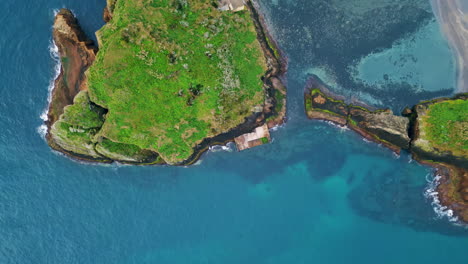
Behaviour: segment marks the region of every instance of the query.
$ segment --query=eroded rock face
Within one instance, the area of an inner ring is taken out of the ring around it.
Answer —
[[[393,115],[392,111],[387,109],[383,110],[371,111],[366,108],[347,104],[342,100],[340,100],[326,94],[319,89],[314,89],[306,94],[306,112],[309,118],[314,119],[327,120],[343,126],[347,126],[368,139],[385,145],[397,153],[402,149],[408,149],[410,141],[408,134],[409,122],[408,118]]]
[[[434,146],[427,137],[426,124],[424,123],[424,119],[427,115],[428,110],[431,105],[449,100],[453,100],[457,99],[468,100],[468,94],[461,94],[452,98],[445,98],[437,99],[421,103],[413,107],[413,113],[415,122],[412,128],[413,139],[411,149],[413,153],[420,159],[427,160],[432,160],[446,163],[468,170],[468,152],[464,156],[460,155],[456,155],[450,151],[443,151]]]
[[[52,95],[52,99],[49,108],[47,124],[48,128],[47,140],[52,148],[60,151],[73,152],[79,155],[86,155],[95,158],[103,158],[94,149],[94,145],[85,142],[76,146],[69,141],[64,140],[56,126],[60,117],[64,112],[65,107],[73,104],[75,96],[81,91],[87,90],[85,72],[89,67],[94,62],[97,50],[92,41],[88,39],[80,27],[76,19],[70,10],[65,9],[61,9],[55,18],[53,29],[53,40],[58,49],[61,62],[61,69],[60,74],[55,81],[55,86]],[[81,132],[77,130],[76,133]]]
[[[366,109],[360,107],[350,106],[349,109],[349,120],[350,126],[356,125],[360,129],[364,130],[365,132],[373,135],[378,140],[385,141],[402,149],[408,149],[410,140],[408,135],[409,119],[405,117],[394,115],[392,111],[388,109],[386,110],[380,110],[371,112]]]
[[[73,99],[80,90],[86,90],[85,77],[84,73],[90,65],[94,62],[97,49],[91,40],[87,38],[79,26],[77,21],[72,12],[66,9],[61,9],[55,19],[53,30],[53,36],[54,42],[58,49],[61,60],[61,71],[59,76],[55,82],[55,88],[52,93],[52,100],[49,108],[47,124],[49,128],[59,117],[64,112],[64,107],[73,103]]]

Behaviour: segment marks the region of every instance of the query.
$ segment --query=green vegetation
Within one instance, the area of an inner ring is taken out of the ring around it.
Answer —
[[[84,129],[99,128],[103,125],[104,121],[104,116],[105,110],[95,105],[90,104],[88,93],[84,91],[82,91],[75,96],[74,100],[74,104],[65,108],[64,113],[62,120],[70,125],[80,127]]]
[[[138,147],[134,145],[125,144],[121,143],[116,143],[106,138],[102,138],[96,145],[96,150],[101,154],[114,160],[130,162],[134,162],[154,163],[160,163],[161,161],[156,153],[147,150],[143,150]]]
[[[450,100],[437,103],[430,105],[426,116],[423,117],[423,125],[425,128],[427,138],[435,148],[437,148],[443,151],[451,151],[454,155],[468,156],[468,100],[457,99],[459,100]]]
[[[266,63],[263,52],[258,41],[253,22],[248,11],[234,13],[218,11],[215,7],[216,0],[112,0],[113,19],[97,33],[100,44],[100,50],[94,63],[87,73],[88,77],[89,94],[91,101],[108,110],[105,121],[97,136],[109,139],[113,142],[129,145],[159,153],[164,160],[171,164],[184,161],[193,154],[193,150],[203,139],[228,131],[243,122],[245,118],[252,114],[253,107],[263,104],[264,94],[261,78],[266,70]],[[86,116],[82,118],[94,123],[94,118]]]
[[[260,139],[263,145],[264,144],[268,144],[269,142],[268,138],[264,137]]]
[[[89,102],[88,92],[82,91],[75,96],[74,100],[74,104],[65,108],[64,113],[59,120],[52,126],[52,130],[51,132],[56,142],[63,148],[81,155],[87,155],[95,158],[100,156],[94,149],[94,143],[95,137],[100,128],[103,124],[105,110]]]

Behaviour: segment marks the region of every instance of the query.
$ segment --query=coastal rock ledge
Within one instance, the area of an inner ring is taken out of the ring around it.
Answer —
[[[463,222],[468,223],[468,94],[460,94],[450,98],[443,98],[422,102],[409,109],[405,109],[401,116],[394,115],[392,111],[388,109],[369,110],[367,107],[348,104],[337,96],[332,94],[322,85],[313,81],[311,87],[307,88],[305,94],[305,109],[307,116],[311,119],[330,121],[339,125],[348,127],[367,139],[385,146],[398,154],[402,150],[410,152],[414,159],[421,163],[434,167],[437,181],[439,185],[435,191],[441,205],[452,212]]]
[[[245,10],[232,15],[224,13],[209,3],[190,0],[186,4],[155,9],[150,12],[144,8],[138,12],[148,12],[145,16],[137,16],[145,21],[132,24],[126,19],[122,29],[114,26],[117,20],[135,9],[125,7],[134,5],[137,9],[142,7],[138,1],[108,0],[103,16],[107,24],[96,33],[100,50],[83,32],[71,11],[62,8],[56,15],[53,27],[53,40],[58,49],[61,65],[60,73],[54,84],[48,114],[46,139],[52,148],[73,158],[85,161],[108,163],[117,162],[141,165],[191,165],[212,145],[223,145],[262,126],[272,128],[285,122],[286,100],[286,89],[282,80],[287,64],[277,46],[267,31],[262,17],[250,1],[245,1]],[[160,22],[153,22],[161,18],[153,12],[168,12],[183,17],[198,12],[205,14],[208,9],[211,14],[204,19],[191,21],[192,25],[208,31],[203,34],[193,35],[199,31],[187,31],[188,22],[172,24],[171,35]],[[200,47],[179,39],[194,38],[204,44]],[[234,56],[229,53],[250,52],[248,57]],[[216,48],[224,37],[233,39]],[[226,24],[231,22],[239,32],[232,31]],[[224,78],[205,78],[216,73]],[[203,74],[202,70],[208,67],[211,75]],[[247,84],[251,85],[248,89],[239,89]],[[128,65],[128,60],[133,60],[132,68]],[[131,72],[130,77],[120,78]],[[135,78],[143,72],[147,75]]]

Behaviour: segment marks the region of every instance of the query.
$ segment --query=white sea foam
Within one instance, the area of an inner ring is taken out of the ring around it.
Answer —
[[[397,152],[392,151],[393,158],[398,159],[400,159],[401,155],[396,153]]]
[[[284,128],[285,127],[285,123],[284,123],[280,125],[276,125],[270,129],[270,130],[274,132],[275,131],[279,130],[280,128]]]
[[[426,179],[429,183],[429,184],[424,193],[424,195],[427,199],[431,199],[432,200],[431,204],[433,207],[434,211],[439,219],[446,218],[451,222],[456,224],[459,220],[457,216],[455,216],[453,210],[449,209],[448,207],[444,206],[440,203],[439,197],[439,193],[437,192],[437,188],[440,184],[441,176],[436,174],[434,178],[430,175],[426,175]]]
[[[334,127],[339,128],[342,132],[345,131],[351,130],[345,125],[340,125],[334,122],[326,120],[317,120],[325,123],[326,123]]]
[[[47,126],[44,124],[40,125],[37,129],[37,131],[41,137],[41,138],[45,139],[45,137],[47,133]]]
[[[46,107],[40,116],[43,121],[47,121],[48,119],[48,112],[49,106],[51,102],[52,96],[52,92],[54,88],[55,81],[58,77],[60,75],[61,67],[61,63],[58,48],[53,39],[50,43],[49,48],[49,52],[51,57],[55,63],[54,70],[54,75],[50,82],[49,81],[48,92],[47,105]]]
[[[49,45],[49,52],[50,56],[54,62],[55,63],[54,68],[54,74],[49,83],[48,90],[47,104],[40,116],[40,117],[45,123],[48,119],[48,113],[50,105],[52,98],[52,93],[55,85],[55,81],[58,77],[60,74],[61,68],[61,64],[58,47],[54,41],[52,39]],[[44,123],[37,128],[38,132],[42,138],[44,138],[48,131],[47,132],[47,127]],[[59,10],[60,9],[54,9],[53,12],[54,17],[58,14]]]
[[[364,137],[362,137],[362,140],[367,143],[375,143],[371,141]]]
[[[194,163],[193,166],[197,166],[201,165],[203,161],[201,160],[203,159],[200,159]]]
[[[226,146],[218,145],[210,146],[209,149],[210,152],[217,152],[221,151],[232,152],[234,151],[234,143],[230,142],[225,145]]]

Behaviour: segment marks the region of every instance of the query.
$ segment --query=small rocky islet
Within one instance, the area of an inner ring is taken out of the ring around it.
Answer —
[[[107,23],[97,34],[99,45],[95,45],[83,32],[73,14],[67,9],[60,10],[56,16],[53,29],[53,38],[61,58],[61,72],[56,80],[49,108],[47,141],[52,148],[80,160],[109,163],[116,161],[132,164],[155,164],[188,165],[196,161],[209,146],[235,141],[247,148],[267,143],[270,138],[267,130],[284,122],[286,109],[286,90],[281,79],[286,70],[286,63],[275,43],[269,35],[261,17],[252,3],[233,0],[212,1],[172,0],[140,2],[136,1],[108,0],[103,17]],[[310,118],[330,121],[350,128],[369,140],[380,143],[398,153],[402,150],[408,151],[420,162],[434,167],[441,180],[437,190],[441,204],[452,210],[462,220],[468,223],[468,145],[467,94],[423,102],[405,110],[400,117],[387,109],[370,109],[364,105],[346,103],[344,99],[332,94],[318,81],[312,82],[305,95],[306,114]]]

